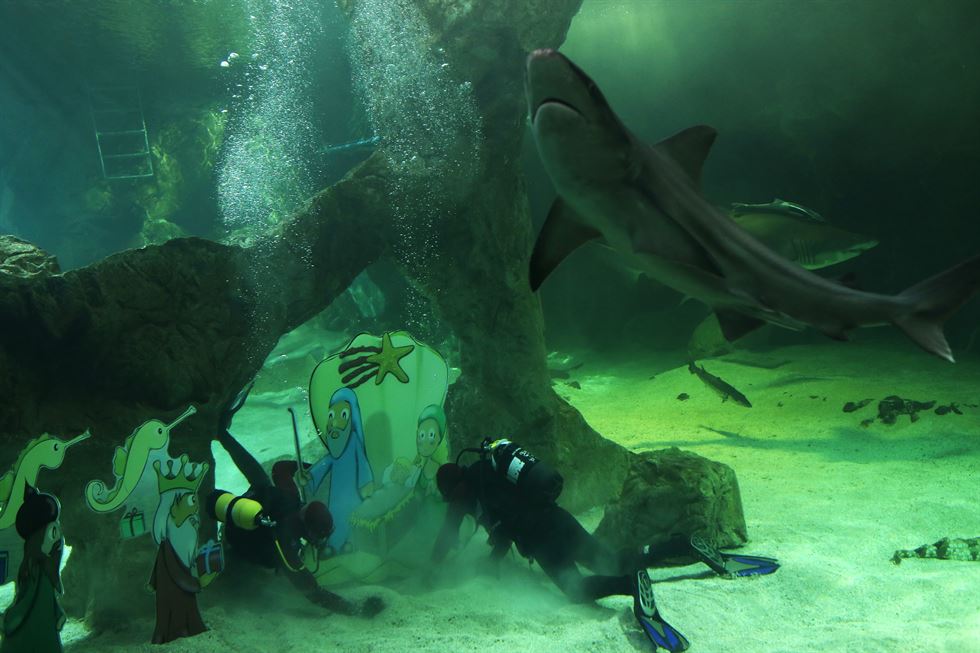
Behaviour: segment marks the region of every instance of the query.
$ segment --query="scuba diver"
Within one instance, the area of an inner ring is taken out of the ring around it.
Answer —
[[[683,636],[662,618],[654,601],[651,581],[646,568],[670,558],[691,553],[719,574],[729,577],[767,574],[776,571],[780,565],[774,559],[721,553],[703,537],[676,536],[659,545],[615,552],[588,533],[570,513],[557,505],[556,501],[562,490],[563,479],[555,470],[516,444],[505,439],[492,441],[485,439],[479,448],[462,450],[479,454],[477,461],[465,467],[458,462],[442,464],[437,473],[437,487],[449,505],[445,521],[433,551],[433,562],[441,562],[457,541],[459,528],[465,515],[470,514],[487,530],[492,560],[499,561],[515,545],[521,555],[536,563],[573,602],[589,602],[611,595],[633,596],[634,615],[655,646],[671,651],[683,651],[690,645]],[[596,575],[582,575],[579,564],[592,571]]]
[[[271,479],[258,462],[228,431],[234,415],[244,403],[252,385],[243,390],[221,414],[219,431],[215,438],[227,452],[250,485],[244,495],[238,496],[216,489],[208,499],[206,505],[209,515],[224,524],[224,538],[235,556],[255,565],[285,573],[290,582],[312,602],[337,613],[373,617],[384,608],[381,597],[371,596],[360,606],[320,586],[314,574],[303,561],[303,549],[308,544],[315,550],[325,542],[333,530],[333,518],[323,502],[312,501],[304,505],[294,481],[298,464],[294,461],[279,461],[273,465]]]

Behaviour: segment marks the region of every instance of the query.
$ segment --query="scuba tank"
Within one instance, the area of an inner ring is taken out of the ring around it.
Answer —
[[[495,441],[486,438],[481,445],[481,454],[487,457],[495,474],[515,486],[519,495],[530,502],[539,503],[555,503],[563,489],[563,477],[548,464],[540,460],[527,450],[517,444],[506,439],[499,439]]]
[[[263,512],[263,506],[255,500],[220,490],[215,490],[210,495],[205,505],[208,515],[217,521],[226,525],[230,523],[244,530],[253,530],[261,526],[274,526],[275,522],[269,519]]]

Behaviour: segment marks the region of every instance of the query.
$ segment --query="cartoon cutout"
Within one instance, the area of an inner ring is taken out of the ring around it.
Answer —
[[[152,642],[156,644],[166,643],[182,637],[194,636],[206,630],[197,605],[197,593],[215,577],[215,572],[196,578],[191,570],[197,568],[199,513],[198,489],[209,467],[206,462],[195,466],[184,453],[179,460],[169,460],[165,471],[159,460],[152,463],[158,480],[159,502],[153,520],[153,536],[158,548],[156,560],[148,585],[156,593],[156,624]]]
[[[150,420],[139,427],[125,440],[124,445],[115,449],[112,462],[113,473],[116,479],[114,487],[109,489],[103,481],[97,479],[89,482],[85,489],[86,502],[92,510],[101,513],[115,511],[134,493],[142,478],[151,452],[166,449],[169,443],[170,433],[174,428],[189,417],[196,413],[194,406],[189,406],[178,418],[168,425],[159,420]]]
[[[171,430],[197,411],[192,405],[170,424],[153,419],[138,427],[114,452],[112,465],[115,482],[111,490],[102,480],[92,480],[85,488],[86,503],[94,512],[105,513],[120,509],[128,502],[130,509],[121,521],[122,537],[138,535],[133,526],[137,515],[142,521],[144,512],[153,514],[152,533],[158,554],[147,586],[156,594],[156,624],[152,642],[165,643],[181,637],[193,636],[206,630],[197,605],[196,594],[211,582],[220,569],[211,570],[210,564],[200,565],[198,546],[199,506],[197,491],[210,465],[191,463],[185,453],[174,460],[167,451]],[[214,556],[213,546],[207,545],[204,556]],[[206,573],[194,575],[202,568]],[[155,474],[145,473],[152,468]]]
[[[23,548],[21,540],[14,527],[17,513],[23,502],[27,487],[36,487],[40,469],[57,469],[62,465],[67,449],[91,437],[88,430],[67,442],[56,437],[46,434],[30,441],[21,452],[12,468],[0,478],[0,502],[3,506],[0,510],[0,564],[0,581],[0,585],[12,581],[14,572],[20,563]]]
[[[60,633],[67,619],[59,601],[64,592],[60,576],[60,567],[64,546],[60,522],[60,502],[52,495],[38,492],[32,485],[25,485],[15,519],[16,531],[24,541],[24,554],[17,576],[14,600],[4,615],[3,628],[3,642],[0,646],[0,653],[62,653]]]
[[[415,441],[417,453],[414,459],[398,458],[382,473],[383,485],[354,511],[350,519],[352,526],[363,528],[372,533],[385,524],[386,528],[381,538],[383,549],[388,549],[396,544],[417,522],[421,506],[420,501],[437,493],[435,476],[445,457],[444,441],[446,432],[446,417],[441,406],[433,404],[424,408],[418,417]]]
[[[437,492],[435,481],[436,472],[441,464],[445,462],[439,454],[441,445],[445,439],[447,426],[445,412],[441,406],[433,404],[425,407],[419,416],[416,438],[417,456],[410,462],[403,458],[397,459],[385,471],[384,478],[391,483],[421,492],[425,496],[435,496]]]
[[[318,436],[327,450],[326,455],[312,465],[309,469],[297,472],[298,483],[305,488],[307,500],[315,497],[326,504],[334,520],[334,530],[327,542],[327,554],[341,552],[348,543],[350,532],[350,516],[366,497],[370,496],[374,489],[374,475],[367,457],[361,413],[357,397],[352,388],[344,387],[335,391],[329,401],[329,407],[323,428],[318,430]],[[324,482],[329,473],[329,480],[324,488]]]
[[[66,442],[49,434],[45,434],[29,442],[23,450],[12,468],[0,478],[0,501],[3,505],[0,514],[0,529],[10,528],[15,523],[16,515],[25,495],[26,486],[36,487],[38,474],[41,469],[56,469],[61,466],[68,448],[89,438],[91,433],[87,431]]]

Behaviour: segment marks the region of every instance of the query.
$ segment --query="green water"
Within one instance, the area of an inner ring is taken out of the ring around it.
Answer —
[[[313,367],[359,334],[407,329],[443,354],[451,383],[467,376],[465,335],[454,333],[418,279],[463,275],[447,255],[474,207],[505,206],[539,231],[557,194],[526,122],[494,103],[525,66],[518,25],[496,16],[473,42],[459,43],[472,3],[428,0],[268,0],[35,2],[10,0],[0,4],[0,230],[55,255],[63,271],[84,269],[114,254],[190,236],[235,246],[278,241],[314,196],[381,158],[392,176],[371,188],[389,206],[396,237],[387,256],[362,272],[325,310],[255,355],[262,364],[253,393],[235,422],[235,434],[265,463],[295,455],[285,407],[298,406],[305,456],[321,452],[307,409]],[[815,331],[768,326],[700,362],[752,401],[751,409],[725,399],[687,370],[688,359],[720,343],[705,324],[711,310],[625,265],[622,256],[591,244],[573,253],[539,291],[553,390],[602,435],[636,453],[676,446],[724,463],[737,473],[750,537],[746,552],[778,556],[785,566],[772,577],[731,582],[698,576],[704,568],[657,570],[654,587],[663,613],[701,651],[980,651],[980,564],[963,560],[888,562],[893,552],[951,537],[977,537],[980,414],[980,300],[968,301],[945,325],[957,366],[926,355],[893,327],[857,330],[846,344]],[[704,169],[702,195],[717,208],[786,199],[817,212],[835,227],[877,240],[867,252],[816,272],[874,292],[895,293],[977,253],[976,180],[980,178],[980,5],[967,0],[584,0],[560,49],[593,79],[635,137],[651,144],[692,125],[711,124],[719,135]],[[325,618],[280,578],[201,593],[200,606],[209,632],[152,649],[153,602],[95,625],[74,609],[62,634],[66,651],[551,651],[652,651],[634,622],[630,597],[605,598],[596,606],[571,605],[540,571],[515,554],[497,576],[482,573],[487,550],[482,533],[466,540],[451,564],[343,586],[339,591],[354,600],[380,595],[388,608],[372,621],[336,615]],[[112,131],[98,111],[123,86],[137,140],[111,145],[98,133]],[[877,403],[892,394],[958,408],[938,414],[933,407],[887,424]],[[213,445],[215,485],[239,494],[249,487],[220,446]],[[278,295],[267,264],[244,264],[235,272],[259,296]],[[129,170],[153,175],[113,179],[111,154],[141,150],[144,125],[147,150]],[[239,315],[245,332],[278,319],[273,309]],[[492,384],[533,388],[534,372],[517,369]],[[475,321],[485,302],[519,303],[474,292],[468,299]],[[502,268],[500,284],[521,298],[526,282]],[[293,242],[294,259],[313,269],[312,244]],[[468,79],[463,72],[472,61],[495,63],[485,78]],[[591,530],[602,519],[601,506],[576,516]],[[521,137],[519,155],[504,161],[492,156]],[[481,234],[487,241],[525,238],[505,230]],[[495,173],[516,171],[515,183],[495,186]],[[372,224],[354,202],[349,224]],[[6,333],[0,345],[13,349],[25,334]],[[3,446],[13,460],[21,443],[13,434]],[[13,583],[6,584],[0,605],[13,601]],[[870,400],[852,414],[843,406]]]

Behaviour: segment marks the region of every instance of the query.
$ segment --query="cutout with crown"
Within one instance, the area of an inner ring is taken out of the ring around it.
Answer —
[[[165,461],[167,466],[166,472],[161,470],[161,460],[154,460],[153,467],[157,476],[157,482],[159,494],[174,490],[181,490],[196,493],[209,467],[208,463],[191,463],[187,454],[182,454],[179,459],[169,459]]]

